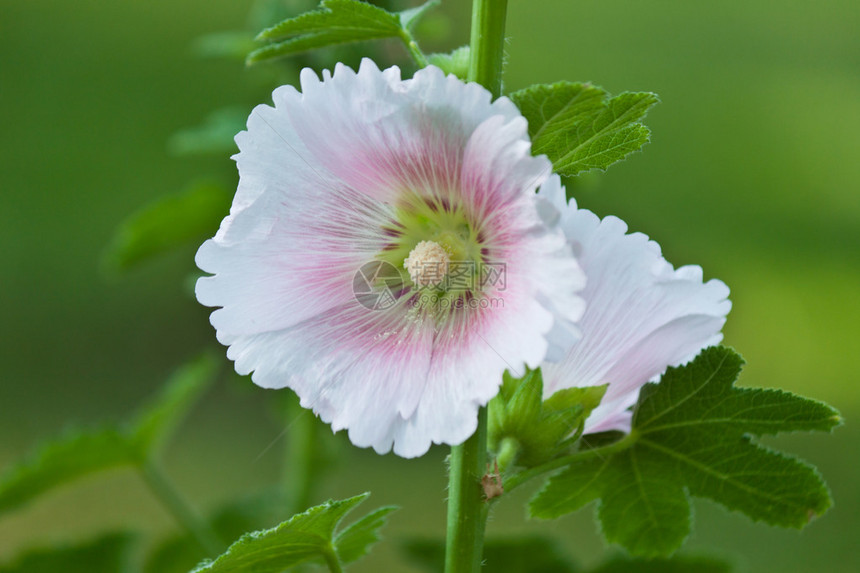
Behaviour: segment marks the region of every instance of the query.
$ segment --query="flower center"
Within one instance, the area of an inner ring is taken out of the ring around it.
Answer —
[[[381,228],[386,242],[375,258],[396,268],[405,269],[403,284],[399,285],[397,296],[406,296],[422,315],[434,314],[438,320],[459,311],[465,301],[475,299],[483,289],[482,270],[490,251],[487,247],[482,232],[469,215],[461,202],[442,196],[405,193],[401,201],[396,205],[390,222]],[[425,299],[433,301],[430,305],[424,304]]]
[[[408,272],[413,283],[417,286],[422,287],[439,285],[447,274],[450,261],[450,255],[440,244],[434,241],[424,240],[418,243],[410,252],[403,265]]]

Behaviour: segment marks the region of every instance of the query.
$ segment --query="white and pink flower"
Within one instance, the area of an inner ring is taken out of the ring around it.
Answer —
[[[396,67],[382,71],[365,59],[357,73],[341,64],[320,79],[308,68],[301,73],[301,93],[289,85],[273,92],[274,107],[257,106],[248,120],[248,130],[237,135],[240,182],[232,207],[214,238],[202,244],[195,262],[210,275],[197,281],[197,297],[204,305],[217,307],[210,319],[237,370],[265,388],[289,387],[334,430],[347,429],[353,444],[408,457],[422,455],[432,443],[458,444],[474,433],[477,409],[496,394],[506,368],[517,375],[542,363],[551,345],[562,353],[578,336],[574,323],[582,315],[584,278],[557,223],[559,215],[534,193],[552,171],[546,157],[531,157],[526,120],[506,97],[492,102],[489,92],[428,66],[405,81]],[[375,294],[387,296],[377,304],[366,304]],[[368,288],[357,294],[359,282]]]
[[[637,401],[640,388],[649,381],[657,381],[667,368],[688,362],[703,349],[722,341],[721,330],[731,306],[728,287],[719,280],[704,281],[700,266],[685,266],[675,269],[662,257],[660,246],[642,233],[627,234],[627,225],[620,219],[610,216],[601,220],[593,212],[578,208],[574,199],[568,205],[558,176],[554,176],[541,186],[539,195],[551,203],[562,213],[560,223],[587,278],[587,285],[580,295],[586,300],[586,311],[579,322],[582,338],[567,352],[553,357],[561,361],[542,365],[545,397],[562,388],[608,385],[602,404],[586,419],[585,434],[613,430],[630,431],[632,413],[630,409]]]

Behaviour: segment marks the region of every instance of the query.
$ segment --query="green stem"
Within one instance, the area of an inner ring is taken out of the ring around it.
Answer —
[[[501,95],[502,66],[505,40],[504,34],[507,4],[507,0],[473,0],[472,22],[471,29],[471,56],[468,80],[481,84],[490,91],[494,99]]]
[[[210,557],[214,557],[223,552],[226,547],[209,525],[192,509],[156,464],[151,461],[146,461],[139,467],[140,473],[152,491],[164,505],[177,521],[181,525],[190,533]]]
[[[639,434],[633,431],[622,439],[607,446],[586,450],[558,458],[514,475],[504,480],[503,485],[505,493],[509,492],[532,479],[550,471],[564,467],[568,465],[597,457],[602,458],[631,447],[638,440]]]
[[[484,497],[481,479],[486,472],[487,462],[487,415],[486,408],[480,408],[478,415],[478,426],[474,434],[461,445],[452,447],[450,458],[445,573],[474,573],[479,570],[483,551],[483,539],[488,507]]]
[[[487,408],[479,409],[477,429],[474,434],[461,445],[452,447],[450,458],[445,573],[476,573],[480,570],[483,554],[483,540],[489,505],[484,495],[481,479],[487,470]],[[494,99],[501,95],[501,80],[507,0],[473,0],[470,57],[469,80],[481,84],[490,91]]]
[[[427,67],[428,63],[426,57],[422,51],[414,38],[409,31],[404,29],[401,33],[400,37],[406,49],[417,65],[421,68]]]
[[[333,547],[330,547],[329,550],[324,552],[324,558],[329,569],[330,573],[342,573],[343,571],[338,558]]]

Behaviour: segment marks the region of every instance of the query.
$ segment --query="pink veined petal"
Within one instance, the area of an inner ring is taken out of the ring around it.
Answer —
[[[463,161],[463,149],[481,123],[493,117],[508,121],[517,119],[526,124],[517,109],[505,97],[490,104],[490,93],[475,84],[464,84],[452,76],[445,77],[436,67],[422,69],[412,80],[401,81],[396,67],[380,73],[372,61],[365,59],[358,73],[340,64],[335,67],[334,77],[325,72],[321,81],[307,68],[302,74],[303,98],[284,99],[285,110],[297,135],[307,147],[310,156],[350,187],[384,201],[393,201],[406,185],[426,189],[448,188],[458,182]],[[521,163],[529,163],[532,157],[520,157]]]
[[[569,345],[578,335],[573,324],[582,314],[583,275],[559,226],[560,216],[534,193],[551,169],[546,159],[531,157],[525,120],[506,97],[491,103],[488,91],[429,67],[402,81],[397,67],[382,71],[366,59],[357,72],[341,65],[319,77],[308,69],[301,73],[301,92],[287,85],[273,92],[274,107],[257,106],[248,119],[248,130],[237,135],[240,182],[232,208],[215,237],[201,245],[195,262],[210,275],[197,281],[198,301],[215,308],[210,319],[236,370],[264,388],[290,388],[334,430],[346,429],[354,444],[407,457],[422,455],[432,443],[459,444],[475,430],[477,409],[496,394],[504,371],[538,366],[550,349]],[[489,305],[438,316],[415,308],[409,295],[400,294],[393,305],[373,311],[361,305],[352,290],[357,271],[387,249],[398,218],[405,197],[422,197],[457,204],[479,231],[491,259],[506,264],[506,281],[486,288]]]
[[[656,381],[668,367],[682,364],[692,359],[704,348],[718,343],[722,338],[721,330],[731,306],[728,287],[719,280],[703,281],[701,267],[684,266],[676,270],[662,257],[659,245],[640,233],[627,234],[627,224],[613,216],[600,219],[588,210],[578,209],[573,200],[566,206],[564,192],[557,177],[553,177],[540,189],[540,195],[563,211],[561,221],[566,237],[587,277],[587,284],[581,295],[585,299],[586,309],[579,323],[582,337],[558,364],[544,364],[543,369],[547,397],[562,388],[609,384],[603,402],[586,421],[586,433],[615,429],[630,431],[630,407],[635,403],[640,388],[649,381]]]

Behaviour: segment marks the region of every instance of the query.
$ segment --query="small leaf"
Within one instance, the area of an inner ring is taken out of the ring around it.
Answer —
[[[72,546],[48,547],[30,551],[19,557],[13,562],[0,566],[0,573],[116,573],[127,570],[131,544],[133,536],[126,533],[114,533],[84,544]]]
[[[335,530],[346,514],[370,495],[366,493],[341,501],[331,501],[312,508],[271,529],[246,534],[229,547],[227,551],[214,560],[201,563],[192,573],[242,572],[265,573],[280,573],[286,569],[302,563],[313,561],[339,561],[337,553]],[[382,516],[390,508],[382,508],[357,523],[363,523],[350,533],[350,528],[346,528],[340,537],[347,557],[358,558],[366,551],[366,546],[375,540],[375,530],[383,523]]]
[[[158,396],[147,406],[140,411],[130,430],[131,438],[146,455],[151,455],[166,439],[184,417],[190,408],[214,381],[219,370],[220,361],[210,354],[204,354],[183,366],[172,374]]]
[[[202,125],[182,130],[172,135],[168,141],[168,147],[171,152],[178,155],[198,155],[207,154],[226,155],[236,150],[234,136],[245,128],[249,111],[242,107],[230,107],[217,110],[208,116]]]
[[[379,541],[378,531],[386,522],[387,515],[396,510],[396,506],[388,506],[377,509],[340,532],[335,540],[335,549],[341,563],[350,563],[367,554],[370,546]]]
[[[489,442],[491,449],[501,454],[504,450],[502,442],[506,440],[517,445],[516,465],[527,467],[536,466],[557,456],[569,445],[568,438],[575,436],[589,414],[599,403],[605,390],[605,386],[597,387],[563,389],[543,402],[543,382],[540,370],[529,371],[522,379],[515,379],[506,372],[500,393],[489,404]],[[500,455],[498,464],[505,467],[511,461]]]
[[[284,40],[256,50],[248,56],[247,62],[252,63],[302,52],[331,45],[384,38],[401,37],[405,31],[399,15],[367,3],[354,0],[323,0],[320,5],[320,9],[285,20],[261,32],[258,36],[257,40]]]
[[[537,85],[512,93],[510,97],[528,120],[533,155],[546,154],[552,162],[555,171],[568,177],[592,169],[606,170],[611,164],[621,160],[650,141],[650,130],[639,121],[658,100],[655,94],[646,92],[632,93],[626,92],[612,98],[601,88],[587,84],[561,82],[549,85]]]
[[[577,388],[568,388],[559,390],[543,402],[543,409],[554,412],[566,410],[576,405],[581,405],[589,413],[599,405],[605,393],[607,386],[604,385],[600,386],[596,386]]]
[[[543,402],[543,424],[548,432],[555,437],[560,447],[564,447],[580,436],[585,421],[592,411],[599,406],[607,387],[606,385],[589,387],[560,389]],[[571,436],[572,429],[577,432]]]
[[[221,220],[229,211],[231,196],[224,188],[218,185],[203,183],[194,185],[182,193],[159,199],[123,222],[115,234],[103,257],[104,266],[110,272],[118,273],[123,272],[153,257],[181,246],[198,243],[214,234]]]
[[[137,460],[135,450],[129,446],[127,437],[115,427],[106,427],[87,431],[73,430],[61,437],[43,444],[35,453],[16,465],[8,469],[0,480],[0,514],[16,509],[55,487],[92,473],[121,466],[133,464]]]
[[[159,398],[139,413],[131,425],[112,424],[93,429],[69,431],[65,436],[46,442],[28,458],[7,470],[0,480],[0,514],[15,509],[56,487],[92,473],[122,466],[138,465],[151,455],[178,422],[207,385],[212,381],[217,370],[217,360],[208,356],[203,356],[181,368],[169,379]]]
[[[361,39],[363,34],[371,34],[386,33],[396,35],[401,28],[401,22],[398,16],[374,5],[356,0],[323,0],[318,10],[307,12],[296,17],[290,18],[264,30],[258,35],[258,39],[276,40],[295,35],[317,32],[339,31],[345,34],[352,34]]]
[[[690,512],[687,494],[711,499],[756,520],[785,527],[801,528],[814,516],[822,514],[831,504],[828,490],[815,469],[802,462],[751,443],[750,436],[801,430],[829,431],[842,421],[838,413],[827,405],[776,390],[738,388],[733,385],[744,361],[729,348],[716,347],[707,349],[685,367],[668,369],[659,383],[644,386],[634,416],[628,449],[613,449],[612,445],[584,452],[563,471],[552,477],[529,505],[532,516],[552,518],[574,511],[593,500],[600,499],[598,514],[607,540],[621,544],[633,554],[648,557],[670,554],[682,544],[690,529]]]
[[[435,53],[427,56],[428,63],[440,68],[446,74],[452,74],[463,80],[467,80],[470,63],[470,46],[462,46],[447,54],[441,53]]]
[[[540,371],[530,371],[521,379],[505,405],[507,424],[511,431],[517,433],[525,431],[540,419],[542,412],[542,396],[543,390],[542,377]]]

